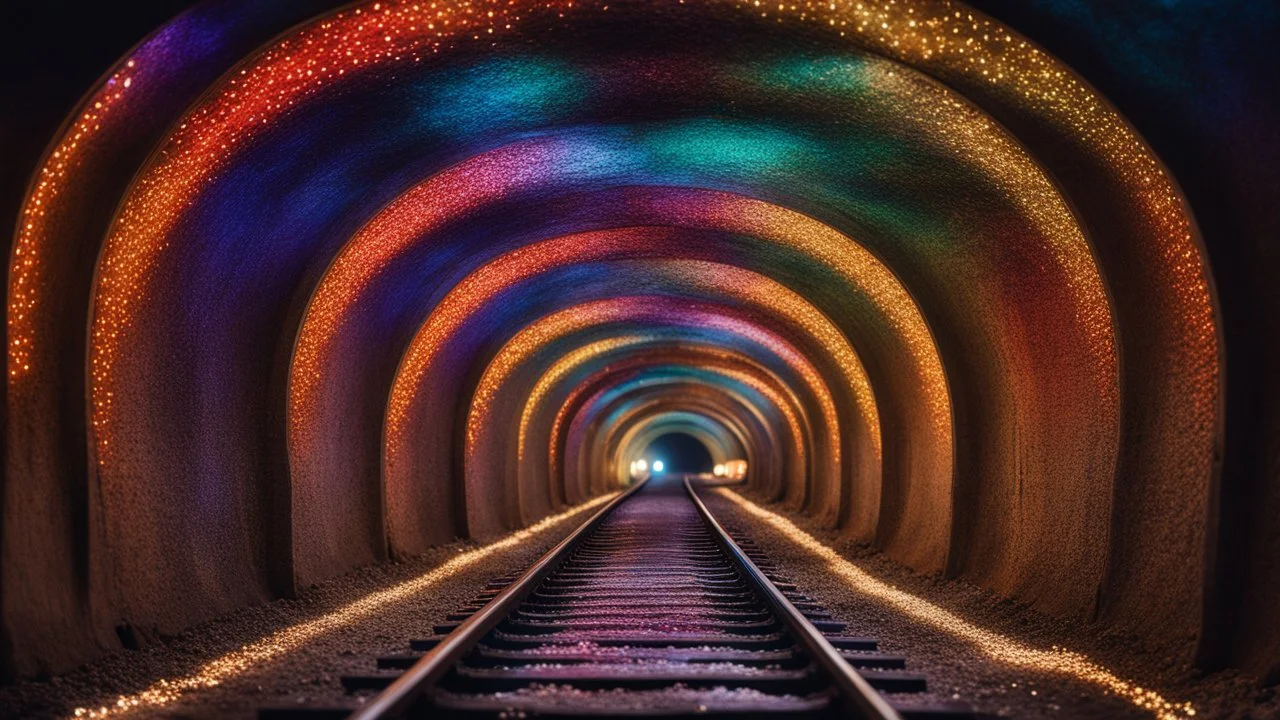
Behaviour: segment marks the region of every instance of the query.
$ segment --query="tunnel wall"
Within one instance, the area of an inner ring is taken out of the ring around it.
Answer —
[[[651,292],[679,290],[687,298],[727,296],[735,302],[747,300],[760,307],[775,327],[784,330],[827,373],[840,379],[828,384],[838,401],[829,412],[841,413],[839,422],[831,421],[831,426],[844,426],[854,448],[864,448],[857,477],[850,477],[849,487],[864,488],[879,482],[875,474],[879,459],[874,403],[852,350],[819,313],[780,286],[758,276],[718,264],[664,261],[611,262],[608,272],[586,268],[586,278],[577,281],[572,292],[560,291],[552,296],[556,306],[602,291],[615,293],[652,288]],[[393,413],[404,412],[402,427],[422,427],[432,419],[449,416],[425,413],[415,398],[435,399],[435,393],[424,393],[421,378],[428,377],[426,360],[415,360],[415,347],[409,348],[390,400]],[[387,465],[389,485],[408,484],[415,474],[400,467],[443,465],[442,459],[426,460],[424,445],[399,444],[396,429],[388,429]],[[509,346],[528,352],[557,336],[556,326],[570,328],[580,320],[567,309],[543,328],[531,325],[523,339],[511,339]],[[834,521],[841,491],[838,477],[829,477],[815,487],[815,495],[808,500]],[[564,287],[562,275],[550,274],[537,282],[553,287]],[[418,336],[429,341],[438,336],[429,319]],[[488,533],[504,526],[496,517],[482,519]],[[569,238],[564,247],[595,247],[579,238]],[[540,306],[529,302],[521,310],[536,313]],[[470,512],[485,512],[482,506],[472,506]],[[598,249],[611,252],[606,244]]]
[[[541,504],[497,512],[489,491],[471,495],[465,435],[518,436],[471,412],[473,394],[505,341],[558,304],[643,288],[684,301],[718,300],[760,314],[770,295],[602,271],[605,263],[536,257],[526,278],[493,289],[465,322],[429,323],[450,291],[495,257],[590,232],[640,239],[628,261],[656,267],[669,256],[755,273],[800,298],[823,320],[799,322],[823,338],[805,347],[834,396],[841,470],[804,493],[805,509],[917,570],[965,578],[1059,616],[1101,620],[1182,652],[1199,647],[1201,661],[1275,673],[1275,485],[1266,334],[1275,305],[1247,320],[1250,293],[1265,284],[1263,244],[1236,251],[1230,211],[1194,178],[1214,220],[1203,242],[1176,183],[1139,134],[1082,79],[1009,29],[977,13],[909,2],[919,23],[976,44],[996,79],[892,13],[884,34],[828,30],[813,18],[739,16],[728,2],[682,9],[642,43],[604,41],[619,27],[649,27],[642,5],[601,13],[590,2],[561,18],[536,13],[500,32],[486,49],[410,29],[411,8],[394,3],[356,8],[267,38],[324,3],[255,11],[224,1],[178,19],[104,77],[54,143],[84,143],[73,164],[52,149],[29,192],[10,264],[3,580],[0,601],[8,669],[24,674],[71,665],[117,643],[110,626],[127,624],[145,639],[395,554],[411,554],[457,536],[482,537],[532,520],[555,505],[554,478]],[[296,64],[342,57],[374,12],[394,31],[350,73],[314,78]],[[405,425],[396,384],[423,330],[433,331],[437,361],[409,393],[414,420]],[[151,56],[172,44],[211,48],[151,76]],[[534,372],[496,390],[502,409],[517,410]],[[1235,285],[1220,313],[1204,250]],[[222,28],[206,46],[182,40],[195,19]],[[682,64],[687,46],[700,52],[694,93]],[[741,34],[729,38],[700,31],[730,16]],[[593,28],[592,37],[566,51],[575,23]],[[47,211],[41,172],[61,183]],[[573,343],[550,347],[534,367],[547,367]],[[793,497],[794,481],[752,478]],[[386,461],[400,442],[417,462]],[[1223,363],[1241,378],[1222,394]],[[644,63],[662,70],[634,77],[623,70]],[[855,11],[839,7],[830,20],[856,21]],[[445,50],[411,70],[417,52]],[[233,74],[215,77],[264,42]],[[1266,222],[1240,221],[1259,239]],[[192,556],[167,551],[177,537]]]
[[[526,406],[527,424],[522,417],[521,435],[517,444],[518,478],[522,486],[552,485],[561,487],[560,496],[583,496],[583,478],[575,471],[575,478],[570,479],[565,462],[567,435],[573,434],[575,428],[603,409],[602,404],[636,388],[670,384],[680,380],[716,383],[723,382],[722,368],[757,376],[759,381],[771,384],[785,400],[797,400],[780,379],[751,362],[725,356],[723,352],[694,352],[681,348],[663,352],[657,357],[648,353],[622,361],[611,361],[602,369],[569,377],[551,389],[534,408],[532,398]],[[770,466],[765,474],[780,480],[792,471],[781,465],[781,452],[774,452],[776,464]],[[789,439],[801,435],[779,412],[773,414]],[[797,403],[790,407],[790,415],[803,414]],[[679,362],[697,364],[699,369],[693,370]],[[765,445],[777,445],[773,440]]]
[[[0,550],[0,615],[6,651],[0,659],[2,676],[44,674],[121,645],[114,626],[129,620],[118,606],[113,573],[106,561],[98,492],[87,480],[84,365],[73,359],[85,357],[89,291],[102,238],[137,169],[183,111],[215,79],[257,46],[328,5],[324,1],[252,4],[208,1],[178,16],[137,43],[78,102],[34,168],[15,163],[5,169],[28,175],[27,201],[20,210],[11,247],[14,265],[25,269],[19,276],[11,266],[6,345],[16,349],[8,358],[5,417],[5,472]],[[257,585],[261,598],[287,590],[287,568],[275,567],[270,579]],[[32,289],[49,281],[55,282],[58,292],[37,295]],[[28,139],[34,144],[47,141],[44,136]],[[13,284],[22,276],[25,288]],[[60,239],[46,245],[46,236]]]
[[[803,460],[793,457],[790,465],[795,475],[778,476],[795,480],[787,484],[796,490],[793,500],[796,508],[802,507],[807,498],[803,494],[817,482],[833,482],[839,478],[840,464],[832,448],[841,441],[836,419],[823,412],[831,405],[829,390],[823,385],[814,385],[807,381],[812,375],[812,368],[805,363],[796,363],[801,356],[769,332],[758,338],[768,341],[751,353],[728,353],[683,342],[674,350],[700,350],[702,379],[739,387],[739,392],[750,391],[756,397],[755,405],[765,404],[774,408],[771,418],[785,428],[792,441],[793,455],[804,455]],[[578,423],[610,422],[608,414],[596,417],[597,407],[586,405],[582,419],[574,417],[567,427],[571,434]],[[565,483],[581,484],[584,472],[604,459],[598,457],[585,465],[567,466]],[[680,374],[654,375],[651,367],[638,381],[647,387],[676,381]],[[616,394],[627,389],[626,384],[618,383],[611,386],[607,395],[588,398],[588,402],[618,402]],[[615,355],[611,354],[591,359],[589,368],[600,362],[615,363]],[[529,403],[544,403],[550,394],[530,395]],[[562,377],[565,383],[573,382],[576,378]],[[770,447],[777,447],[770,432]],[[771,357],[770,350],[783,352]],[[730,357],[738,362],[725,363]],[[831,492],[849,492],[849,488]],[[525,443],[511,443],[519,447]]]
[[[1280,320],[1280,295],[1273,280],[1280,258],[1274,238],[1280,235],[1280,218],[1272,211],[1280,197],[1272,169],[1280,159],[1280,105],[1270,88],[1270,70],[1280,59],[1269,29],[1280,23],[1280,8],[1264,3],[1227,8],[1211,2],[1183,6],[1176,12],[1162,12],[1150,3],[1077,3],[1077,7],[980,0],[972,4],[1021,29],[1084,75],[1136,125],[1171,170],[1193,209],[1213,266],[1216,291],[1220,296],[1226,370],[1224,444],[1220,449],[1222,489],[1205,497],[1175,489],[1147,495],[1191,510],[1208,507],[1206,588],[1211,602],[1205,605],[1201,662],[1218,667],[1246,660],[1274,680],[1280,679],[1280,638],[1275,623],[1263,619],[1280,607],[1280,584],[1263,579],[1280,577],[1274,564],[1280,544],[1274,519],[1280,511],[1276,468],[1280,454],[1280,397],[1274,371],[1280,358],[1274,342]],[[1142,594],[1155,574],[1155,567],[1141,565],[1141,549],[1116,553],[1100,616],[1106,621],[1139,625],[1154,633],[1169,609],[1113,600],[1127,593]],[[1201,551],[1180,538],[1160,550],[1168,564]],[[1189,511],[1186,523],[1197,523]],[[1161,68],[1158,74],[1140,68]]]
[[[566,344],[573,349],[563,350],[551,345],[538,354],[548,359],[538,363],[536,355],[526,368],[511,368],[524,371],[504,381],[500,393],[478,392],[476,397],[484,404],[479,409],[474,401],[468,421],[467,478],[469,492],[477,492],[480,499],[493,492],[509,498],[519,497],[519,492],[497,490],[504,482],[517,480],[518,447],[520,407],[527,402],[540,402],[547,393],[536,386],[549,375],[569,372],[579,366],[587,370],[661,339],[652,329],[641,335],[620,334],[611,338],[617,331],[605,326],[598,329],[590,328],[551,342]],[[839,441],[838,426],[830,416],[819,429],[825,429],[826,435],[812,439],[817,449],[812,460],[826,471],[820,480],[829,484],[824,496],[838,496],[842,489],[829,487],[840,480],[840,466],[831,450]],[[571,359],[571,366],[558,370],[545,366],[549,359],[557,357]],[[577,323],[590,314],[580,306],[563,312]],[[764,348],[751,348],[750,354],[765,360],[769,351],[783,346],[764,344]],[[673,314],[670,319],[656,317],[648,320],[659,327],[678,320],[679,316]],[[555,316],[549,317],[526,330],[536,333],[539,324],[555,325]],[[506,347],[518,347],[527,343],[527,339],[516,336]],[[645,304],[646,311],[662,304],[650,298]],[[781,370],[787,368],[775,359],[770,365]],[[776,327],[786,326],[779,317],[772,324]],[[495,489],[486,491],[473,489],[473,485]],[[511,419],[495,421],[485,415]],[[758,386],[752,390],[765,391],[768,386]],[[858,477],[850,480],[867,482],[866,478]],[[482,507],[488,504],[480,500],[475,504]],[[500,355],[493,364],[501,363]],[[674,340],[668,333],[667,342]],[[733,324],[725,324],[732,331]]]
[[[597,422],[610,411],[609,406],[624,394],[646,385],[675,382],[683,378],[702,375],[706,368],[719,369],[726,361],[724,353],[698,353],[683,357],[662,357],[662,365],[655,365],[647,358],[637,358],[641,363],[613,363],[598,374],[590,376],[572,389],[557,410],[555,420],[548,424],[532,423],[532,433],[539,433],[539,427],[547,427],[547,442],[537,435],[527,445],[533,448],[545,447],[548,455],[548,475],[552,478],[563,478],[569,496],[569,467],[577,476],[581,474],[576,464],[568,465],[566,459],[571,435],[580,442],[585,427]],[[801,449],[800,457],[784,462],[781,453],[770,453],[770,464],[756,468],[755,478],[762,493],[772,501],[783,499],[788,488],[803,488],[807,483],[807,459],[810,455],[811,425],[796,393],[786,386],[786,398],[792,404],[791,413],[796,422],[784,422],[779,426],[781,442]],[[746,372],[758,372],[752,365],[730,360],[731,364]],[[677,360],[698,366],[697,370],[666,364]],[[770,376],[769,381],[785,388],[787,380]],[[528,463],[536,467],[537,456]],[[549,399],[548,404],[554,405],[555,399]]]

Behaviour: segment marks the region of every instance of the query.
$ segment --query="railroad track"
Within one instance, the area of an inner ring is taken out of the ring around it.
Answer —
[[[748,540],[734,541],[703,504],[689,480],[670,475],[642,483],[616,498],[517,578],[499,578],[435,630],[435,636],[411,642],[411,652],[378,659],[376,673],[342,678],[351,693],[378,692],[354,708],[263,710],[263,720],[291,717],[349,717],[359,720],[407,717],[501,718],[611,716],[824,717],[889,718],[974,717],[966,705],[911,702],[910,695],[926,690],[925,677],[906,672],[904,657],[878,653],[876,640],[854,635],[778,573],[761,550]]]

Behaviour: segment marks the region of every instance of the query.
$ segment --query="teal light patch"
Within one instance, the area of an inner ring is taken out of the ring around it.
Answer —
[[[521,57],[495,59],[465,68],[452,70],[446,77],[435,76],[422,94],[422,118],[427,127],[442,134],[459,136],[536,127],[566,116],[573,111],[587,93],[587,84],[569,64],[546,58]]]
[[[934,244],[949,242],[945,218],[939,217],[906,193],[897,192],[902,180],[894,177],[905,162],[918,162],[911,149],[894,140],[849,134],[842,138],[822,138],[769,125],[751,125],[721,120],[706,119],[641,130],[639,146],[649,155],[646,161],[657,177],[695,185],[720,185],[729,190],[746,187],[775,188],[777,194],[765,192],[764,197],[801,197],[820,207],[833,208],[878,227],[881,233],[902,234],[916,242]]]
[[[776,127],[744,124],[712,119],[703,119],[667,125],[641,131],[640,140],[648,151],[656,169],[713,176],[762,176],[793,173],[814,162],[821,154],[821,148],[804,137]]]
[[[955,241],[948,213],[939,213],[936,201],[912,194],[930,160],[897,139],[884,139],[851,130],[838,137],[818,135],[768,124],[750,124],[719,118],[628,126],[580,126],[547,134],[556,138],[554,172],[560,181],[587,188],[611,185],[662,185],[696,187],[742,193],[805,211],[857,236],[870,231],[881,237],[896,237],[907,243],[946,246]],[[932,159],[931,188],[942,197],[964,191],[954,171]]]
[[[751,65],[742,69],[737,78],[765,89],[782,90],[796,92],[814,92],[856,95],[873,90],[876,72],[871,64],[860,58],[791,56]]]

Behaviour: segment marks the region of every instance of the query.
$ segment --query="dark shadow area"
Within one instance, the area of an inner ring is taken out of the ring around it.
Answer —
[[[6,99],[7,111],[0,113],[0,156],[6,159],[0,167],[0,217],[6,230],[12,229],[27,184],[46,146],[68,113],[99,76],[136,43],[191,4],[190,0],[140,0],[128,3],[89,3],[72,0],[54,0],[38,3],[6,3],[0,14],[0,55],[9,67],[21,68],[20,72],[8,73],[0,82],[0,91]],[[13,238],[6,234],[6,248]]]
[[[655,462],[662,462],[663,466],[659,471],[669,473],[710,473],[713,468],[713,461],[709,451],[700,441],[685,433],[669,433],[656,438],[642,454],[652,467]]]

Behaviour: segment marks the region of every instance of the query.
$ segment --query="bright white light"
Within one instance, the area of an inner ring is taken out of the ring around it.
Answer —
[[[717,477],[721,477],[725,476],[726,468],[724,464],[716,464],[713,469],[713,475]]]
[[[642,472],[646,470],[648,465],[645,459],[639,459],[634,463],[636,470]]]
[[[659,460],[655,460],[653,463],[653,470],[659,473],[663,472],[665,466],[663,461]]]

